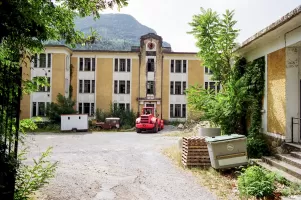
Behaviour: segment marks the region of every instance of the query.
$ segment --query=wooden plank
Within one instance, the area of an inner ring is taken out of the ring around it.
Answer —
[[[209,156],[209,153],[198,153],[200,152],[196,153],[186,152],[182,152],[182,155],[189,156]]]
[[[182,147],[182,151],[187,152],[208,152],[208,149],[188,149],[190,150],[183,148]]]
[[[182,157],[184,157],[188,159],[193,158],[209,159],[210,159],[209,155],[182,155]]]

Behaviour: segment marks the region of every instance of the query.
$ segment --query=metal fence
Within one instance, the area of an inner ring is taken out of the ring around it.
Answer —
[[[17,160],[18,150],[19,129],[20,107],[20,102],[22,90],[21,91],[22,72],[22,68],[13,66],[0,66],[0,199],[10,200],[14,198],[14,194],[16,173],[16,167],[18,164]]]

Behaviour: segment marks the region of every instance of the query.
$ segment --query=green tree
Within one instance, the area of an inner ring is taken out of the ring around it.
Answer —
[[[192,27],[192,31],[188,32],[188,33],[193,35],[197,41],[196,45],[199,49],[198,55],[201,59],[203,61],[203,65],[209,68],[213,71],[213,79],[220,81],[222,85],[225,83],[230,75],[232,61],[235,59],[235,55],[234,50],[237,45],[235,42],[239,30],[234,28],[236,21],[233,19],[234,15],[234,11],[225,10],[227,11],[221,17],[214,11],[210,9],[206,10],[203,8],[201,8],[201,14],[195,15],[194,14],[192,22],[188,24]]]
[[[49,119],[54,122],[59,123],[61,120],[61,115],[64,114],[74,114],[78,112],[74,109],[76,102],[71,99],[71,98],[63,96],[62,94],[58,94],[57,97],[57,103],[53,103],[53,102],[47,107],[46,114]]]

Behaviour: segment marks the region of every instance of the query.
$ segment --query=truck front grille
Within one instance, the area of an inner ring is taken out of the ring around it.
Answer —
[[[141,116],[141,123],[149,123],[148,120],[148,116]]]

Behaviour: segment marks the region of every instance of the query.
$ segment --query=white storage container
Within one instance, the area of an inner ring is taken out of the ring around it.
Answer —
[[[88,131],[88,115],[86,114],[72,114],[68,115],[61,115],[61,131]]]

